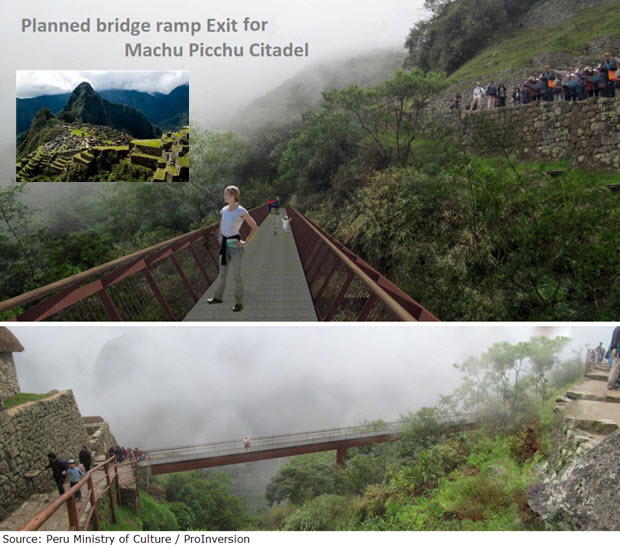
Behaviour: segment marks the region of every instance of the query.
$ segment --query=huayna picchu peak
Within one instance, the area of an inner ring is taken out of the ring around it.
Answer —
[[[16,174],[17,181],[187,181],[189,176],[189,130],[186,124],[164,133],[138,109],[126,104],[110,102],[102,98],[88,82],[82,82],[71,93],[62,110],[55,115],[45,106],[36,113],[28,131],[18,135]]]

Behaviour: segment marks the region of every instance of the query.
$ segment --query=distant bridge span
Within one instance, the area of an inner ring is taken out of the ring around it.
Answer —
[[[250,449],[245,449],[241,440],[228,441],[163,449],[148,450],[149,458],[145,463],[150,466],[153,474],[157,475],[271,459],[333,450],[337,451],[337,463],[341,466],[346,466],[347,450],[350,448],[389,442],[401,439],[404,422],[394,422],[371,426],[362,426],[332,429],[264,437],[252,439]],[[444,432],[449,433],[474,429],[477,423],[475,417],[462,415],[447,422]]]

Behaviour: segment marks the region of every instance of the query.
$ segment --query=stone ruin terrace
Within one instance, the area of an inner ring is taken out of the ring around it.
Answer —
[[[53,180],[64,180],[62,176],[69,168],[71,163],[82,164],[87,170],[96,166],[93,162],[100,154],[115,155],[117,163],[129,157],[130,164],[147,168],[153,171],[152,181],[161,182],[189,181],[189,126],[184,126],[180,132],[168,132],[162,135],[161,139],[132,139],[127,135],[102,126],[83,126],[80,130],[67,124],[64,128],[69,135],[68,137],[58,137],[41,146],[35,151],[21,158],[16,164],[16,180],[27,181],[35,177],[46,176]],[[95,135],[93,128],[97,131]]]

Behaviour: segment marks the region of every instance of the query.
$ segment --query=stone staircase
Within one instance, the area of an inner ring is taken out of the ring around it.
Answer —
[[[594,447],[608,435],[620,428],[620,390],[607,391],[608,371],[606,364],[597,363],[591,372],[585,375],[581,383],[577,385],[567,392],[565,396],[556,398],[555,410],[564,414],[567,428],[566,433],[567,439],[576,450],[578,455]]]
[[[47,493],[38,493],[32,495],[6,519],[0,522],[0,531],[18,531],[35,516],[59,497],[57,490]],[[51,531],[69,531],[69,520],[66,505],[57,511],[46,521],[40,530]],[[91,506],[86,483],[81,489],[82,498],[81,502],[77,502],[78,515],[80,515],[79,525],[80,531],[84,528]],[[135,498],[137,487],[135,481],[121,486],[121,499],[123,503],[131,505],[132,498]],[[106,487],[105,474],[103,470],[98,470],[92,473],[93,484],[97,484],[94,492],[98,495],[102,493]],[[132,476],[132,471],[130,467],[121,468],[119,476],[120,481],[129,480]],[[106,457],[102,455],[94,459],[94,466],[104,461]],[[65,491],[70,490],[68,480],[65,484]],[[41,473],[50,474],[49,470]],[[106,492],[105,497],[109,496]]]

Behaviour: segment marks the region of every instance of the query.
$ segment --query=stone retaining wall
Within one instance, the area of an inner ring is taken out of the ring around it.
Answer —
[[[81,447],[88,444],[87,432],[72,390],[54,393],[42,400],[26,403],[0,412],[0,521],[4,518],[15,508],[32,494],[36,492],[46,493],[55,487],[50,470],[45,470],[33,479],[26,479],[26,474],[48,464],[47,453],[53,450],[61,459],[77,458]]]
[[[107,452],[110,447],[117,445],[116,441],[110,430],[109,424],[99,417],[94,417],[102,420],[95,422],[84,420],[85,427],[89,438],[89,448],[93,454],[93,456],[103,455],[107,457]]]
[[[549,161],[568,159],[572,164],[584,168],[609,171],[620,171],[620,96],[613,99],[601,98],[578,102],[537,102],[520,106],[470,112],[440,109],[426,112],[421,118],[420,132],[429,136],[435,136],[439,127],[447,131],[451,137],[469,147],[488,139],[496,144],[504,143],[509,152],[524,160]],[[484,134],[481,140],[480,131]]]
[[[8,398],[20,393],[20,389],[13,357],[12,353],[6,352],[0,352],[0,401]]]

